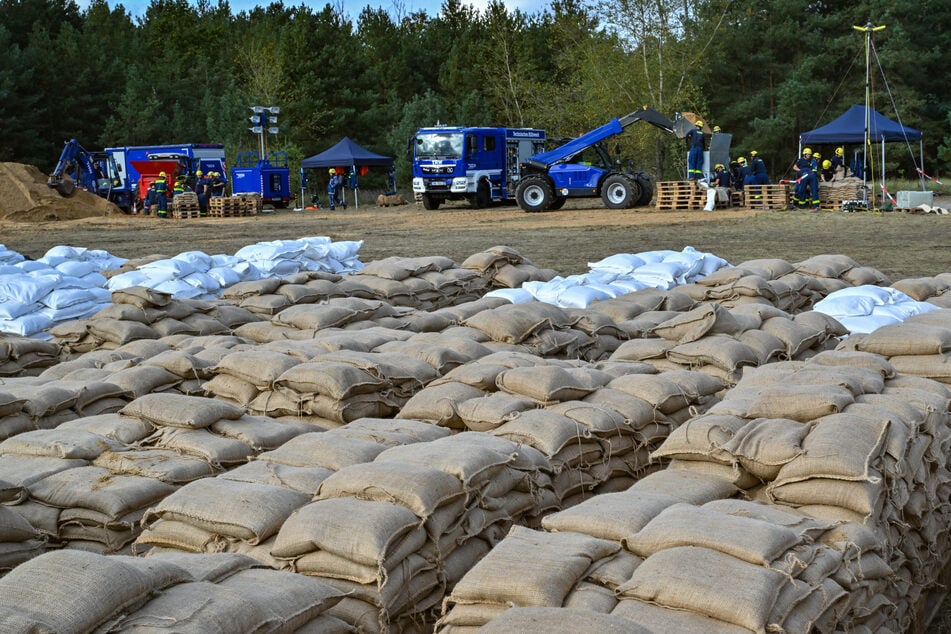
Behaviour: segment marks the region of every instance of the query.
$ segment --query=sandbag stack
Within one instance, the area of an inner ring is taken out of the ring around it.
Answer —
[[[804,359],[837,344],[836,338],[848,333],[836,320],[822,313],[810,311],[792,315],[767,304],[750,304],[727,308],[715,303],[706,303],[686,312],[674,313],[659,311],[642,314],[637,319],[619,324],[631,334],[640,336],[624,342],[610,355],[609,359],[639,361],[650,364],[662,371],[688,368],[708,373],[730,384],[736,383],[744,368],[760,366],[776,360],[791,359]]]
[[[0,335],[0,377],[10,377],[35,375],[58,362],[63,351],[59,345],[53,342],[13,335]]]
[[[131,629],[193,629],[197,631],[297,631],[301,628],[314,627],[323,632],[346,632],[344,624],[325,615],[326,610],[342,598],[340,593],[314,579],[259,567],[249,558],[236,555],[212,555],[190,558],[163,556],[144,558],[117,556],[108,557],[88,552],[61,551],[48,553],[21,566],[0,581],[0,621],[8,631],[123,631]]]
[[[826,352],[805,363],[787,362],[753,370],[712,409],[676,428],[654,457],[673,460],[667,469],[647,475],[624,492],[602,495],[542,519],[542,526],[550,535],[515,530],[468,573],[446,600],[440,632],[472,632],[512,606],[584,609],[630,620],[648,631],[756,632],[865,631],[912,631],[922,626],[928,591],[937,588],[947,557],[948,530],[946,446],[949,440],[948,389],[934,381],[894,375],[892,366],[874,354]],[[606,540],[617,547],[566,574],[567,559],[546,557],[543,545],[558,538]],[[553,559],[558,565],[525,566],[525,562],[544,562]]]
[[[272,450],[260,453],[248,463],[213,477],[192,482],[151,508],[143,520],[144,529],[136,544],[137,550],[179,550],[187,552],[243,552],[278,569],[287,565],[271,557],[271,552],[277,532],[293,511],[309,502],[320,483],[334,472],[352,464],[369,462],[388,447],[413,442],[423,442],[445,435],[444,431],[422,423],[405,422],[394,426],[391,421],[367,420],[354,423],[346,428],[297,435]]]
[[[403,445],[382,451],[373,461],[344,467],[320,483],[314,502],[298,510],[284,523],[271,551],[276,558],[285,560],[298,572],[315,576],[349,595],[330,613],[366,632],[403,630],[411,624],[432,623],[432,610],[438,606],[445,593],[510,527],[540,506],[555,502],[544,458],[529,447],[483,434],[464,433],[427,442]]]
[[[557,276],[557,271],[549,269],[540,269],[516,250],[507,246],[499,245],[471,255],[462,262],[461,267],[476,272],[482,280],[484,288],[489,291],[494,288],[507,289],[520,288],[524,283],[533,281],[546,282]]]
[[[44,552],[46,548],[46,537],[31,525],[29,521],[9,506],[21,501],[25,494],[22,487],[13,485],[0,479],[0,577],[20,564]]]
[[[951,384],[951,309],[937,309],[926,313],[914,315],[897,324],[887,325],[865,334],[854,334],[839,343],[838,349],[860,351],[884,356],[897,371],[903,374],[933,379],[945,384]]]

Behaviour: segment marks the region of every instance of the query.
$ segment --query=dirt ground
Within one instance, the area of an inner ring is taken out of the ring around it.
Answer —
[[[31,257],[40,257],[51,247],[63,244],[106,250],[121,257],[131,258],[160,253],[170,255],[196,249],[210,254],[231,253],[250,243],[308,236],[328,236],[335,240],[364,240],[359,257],[365,262],[392,256],[444,255],[458,262],[483,249],[502,244],[513,247],[538,266],[554,268],[564,275],[586,272],[588,263],[616,253],[633,253],[657,249],[682,249],[686,246],[713,253],[735,264],[748,259],[774,257],[794,262],[822,253],[844,253],[863,265],[875,267],[895,280],[951,272],[951,216],[894,212],[872,213],[728,210],[704,211],[659,211],[651,207],[620,211],[597,208],[601,201],[574,200],[559,211],[536,214],[524,213],[514,205],[474,211],[466,203],[450,204],[432,212],[414,204],[379,209],[368,194],[360,209],[303,211],[282,210],[253,217],[165,220],[142,216],[110,215],[71,220],[0,221],[0,243]],[[951,201],[936,201],[936,205],[948,207]]]
[[[883,213],[727,210],[713,211],[659,211],[654,206],[621,211],[604,209],[599,199],[574,199],[558,211],[530,215],[511,205],[475,211],[466,202],[452,203],[430,212],[415,204],[383,208],[375,206],[376,192],[362,192],[363,204],[346,210],[278,211],[245,218],[159,219],[152,216],[129,216],[102,198],[80,190],[65,199],[47,185],[47,176],[31,165],[0,163],[0,244],[36,259],[53,246],[66,245],[106,250],[115,255],[131,259],[156,254],[172,255],[196,249],[210,254],[231,253],[253,242],[326,235],[335,240],[364,240],[359,257],[365,262],[392,256],[443,255],[459,263],[472,254],[499,244],[513,247],[539,267],[553,268],[565,275],[586,272],[588,263],[618,253],[634,253],[658,249],[680,250],[688,246],[723,257],[734,264],[757,258],[779,258],[794,262],[822,253],[845,253],[863,265],[875,267],[895,280],[951,272],[951,215]],[[936,206],[951,208],[950,198],[935,201]]]

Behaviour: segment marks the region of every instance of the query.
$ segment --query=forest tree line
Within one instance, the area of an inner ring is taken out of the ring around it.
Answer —
[[[348,136],[374,152],[396,157],[401,186],[408,187],[407,140],[417,127],[434,123],[544,128],[551,137],[575,136],[648,104],[672,118],[678,112],[691,112],[733,134],[733,156],[757,149],[774,179],[785,177],[798,152],[798,134],[829,122],[853,104],[864,104],[869,67],[871,105],[884,115],[924,132],[926,172],[938,178],[951,165],[951,92],[947,88],[951,31],[936,26],[951,24],[951,3],[934,0],[861,0],[851,3],[822,0],[557,0],[535,14],[510,9],[497,0],[481,11],[458,0],[445,0],[438,15],[406,11],[401,0],[386,9],[367,6],[356,16],[345,13],[341,3],[315,8],[274,3],[234,14],[226,1],[153,0],[142,16],[131,15],[121,4],[95,0],[82,11],[73,0],[0,0],[0,160],[28,163],[50,172],[68,138],[76,138],[89,150],[112,146],[200,142],[225,143],[230,164],[237,153],[258,150],[258,137],[249,131],[250,105],[280,106],[279,133],[269,137],[270,149],[286,151],[292,166]],[[666,181],[683,178],[685,141],[646,125],[633,125],[620,138],[624,159]],[[913,178],[918,144],[908,150],[888,149],[889,174]],[[867,67],[865,34],[852,27],[868,23],[887,26],[875,33]]]

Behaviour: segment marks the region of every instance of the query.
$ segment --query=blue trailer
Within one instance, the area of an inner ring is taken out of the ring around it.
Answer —
[[[260,195],[263,203],[271,204],[278,208],[286,208],[289,204],[291,199],[290,184],[290,173],[286,152],[270,152],[266,158],[260,158],[259,152],[248,152],[237,155],[235,166],[231,170],[231,186],[233,195],[250,194]]]
[[[411,140],[413,191],[421,196],[424,207],[431,210],[437,209],[446,200],[468,200],[474,208],[486,208],[495,203],[513,199],[521,174],[520,167],[523,161],[544,149],[546,134],[544,129],[436,126],[419,129]]]
[[[653,196],[652,177],[648,173],[630,168],[623,168],[602,145],[603,141],[622,132],[628,126],[638,121],[645,121],[669,133],[676,134],[673,122],[653,108],[645,107],[620,118],[613,119],[606,124],[548,151],[529,157],[522,167],[522,175],[515,197],[520,208],[529,213],[559,209],[569,197],[601,197],[607,208],[620,209],[649,204]]]

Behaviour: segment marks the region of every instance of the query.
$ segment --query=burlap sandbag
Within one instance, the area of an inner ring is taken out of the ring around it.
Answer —
[[[214,373],[230,375],[251,383],[261,390],[270,388],[282,374],[301,362],[292,356],[268,350],[255,350],[232,352],[221,359],[213,369]]]
[[[386,449],[384,445],[366,440],[338,435],[331,432],[314,432],[300,435],[287,442],[277,449],[257,455],[257,459],[291,466],[309,467],[320,466],[336,471],[352,464],[369,462]]]
[[[717,304],[706,304],[659,324],[651,330],[651,334],[679,344],[691,342],[709,334],[735,334],[739,329],[739,325],[728,310],[723,308]]]
[[[497,384],[500,389],[510,393],[524,396],[543,403],[582,399],[592,392],[610,382],[613,377],[597,370],[563,368],[551,365],[516,368],[505,371],[498,376]]]
[[[203,428],[223,419],[237,419],[245,414],[244,408],[217,400],[205,398],[173,394],[147,394],[129,403],[119,414],[148,421],[154,424],[195,429]]]
[[[118,451],[123,446],[118,442],[91,432],[71,429],[30,430],[0,442],[0,453],[7,455],[39,456],[69,459],[93,460],[103,452],[109,450]]]
[[[0,609],[4,614],[0,621],[4,629],[15,623],[14,631],[62,632],[77,631],[92,631],[112,617],[137,608],[153,593],[173,585],[190,581],[188,573],[171,563],[124,557],[107,557],[77,550],[63,550],[47,553],[19,566],[0,581]]]
[[[617,543],[571,533],[542,533],[515,525],[506,537],[457,584],[447,601],[458,603],[483,603],[522,606],[560,607],[568,594],[592,563],[613,554],[620,549]]]
[[[737,493],[737,487],[727,479],[710,477],[704,475],[683,470],[662,469],[654,472],[641,479],[631,487],[630,491],[647,492],[669,496],[696,505],[701,505],[713,500],[731,497]]]
[[[579,505],[545,517],[542,521],[542,527],[549,531],[570,532],[580,533],[620,543],[631,535],[639,530],[665,509],[680,502],[678,498],[658,493],[634,491],[634,490],[595,496]]]
[[[272,550],[274,556],[281,559],[292,559],[316,550],[325,550],[364,565],[382,565],[388,569],[419,548],[426,542],[426,533],[420,529],[420,520],[412,511],[399,505],[383,502],[360,500],[352,498],[339,498],[315,501],[300,508],[283,523]]]
[[[491,431],[492,435],[508,439],[514,442],[530,445],[550,457],[557,455],[568,443],[581,441],[588,433],[587,428],[566,416],[544,409],[532,409],[524,412],[519,416],[502,424]]]
[[[30,488],[32,497],[45,504],[60,508],[80,507],[93,510],[112,518],[117,518],[144,507],[166,497],[176,491],[174,486],[146,477],[115,474],[101,467],[85,466],[58,472],[32,484]]]
[[[181,378],[162,368],[152,366],[140,365],[115,372],[102,380],[120,387],[129,397],[136,398],[172,388],[182,382]]]
[[[261,460],[253,460],[248,463],[222,473],[219,477],[240,482],[249,482],[283,487],[310,495],[314,493],[322,482],[335,472],[324,467],[302,467],[292,466]]]
[[[779,474],[781,467],[804,453],[803,441],[813,428],[813,424],[804,424],[798,421],[780,418],[759,418],[750,421],[734,433],[733,437],[721,445],[722,451],[740,463],[744,469],[761,480],[767,481],[775,479]]]
[[[319,393],[341,401],[357,394],[365,394],[379,391],[389,386],[389,382],[351,364],[327,361],[296,364],[275,378],[274,384],[278,388],[292,391],[302,395]]]
[[[747,418],[787,418],[802,422],[808,422],[820,417],[841,412],[854,401],[853,393],[844,388],[830,385],[793,385],[776,385],[758,388],[757,393],[751,397],[746,414]]]
[[[849,480],[877,480],[879,475],[873,471],[886,438],[890,422],[887,418],[871,418],[843,413],[820,418],[802,442],[803,453],[783,466],[776,477],[776,485],[821,477]]]
[[[250,407],[261,392],[254,384],[227,374],[220,374],[203,383],[202,388],[203,393],[242,407]]]
[[[438,469],[403,463],[383,461],[349,466],[332,475],[321,484],[315,495],[316,499],[351,497],[366,500],[391,502],[405,506],[421,518],[426,518],[433,514],[437,508],[465,494],[460,481],[450,474]]]
[[[875,330],[864,337],[857,347],[858,350],[877,354],[887,357],[903,355],[919,355],[940,354],[951,351],[951,329],[932,325],[911,322],[884,326]]]
[[[185,454],[198,457],[206,461],[217,470],[245,462],[255,453],[254,449],[239,440],[222,436],[205,429],[191,429],[166,426],[160,428],[150,437],[141,442],[145,446],[176,450]]]
[[[167,497],[147,512],[142,522],[146,526],[159,519],[168,519],[182,521],[224,536],[247,541],[254,545],[276,533],[287,518],[294,510],[305,504],[309,496],[285,488],[260,484],[244,483],[215,478],[206,478],[189,484]]]
[[[494,309],[480,312],[466,319],[463,324],[481,331],[497,342],[517,344],[522,342],[540,329],[549,328],[565,328],[571,326],[572,320],[561,308],[540,302],[532,302],[527,304],[507,304]]]
[[[724,414],[707,414],[692,419],[673,430],[660,447],[651,453],[654,458],[674,458],[684,460],[705,460],[729,465],[735,462],[731,454],[722,449],[749,421],[740,417]]]
[[[397,418],[406,418],[431,421],[435,424],[450,427],[460,427],[464,424],[457,412],[458,403],[486,395],[484,391],[463,383],[453,382],[425,388],[414,395],[404,404],[397,415]]]
[[[715,550],[753,564],[768,566],[783,553],[802,541],[802,537],[789,528],[752,518],[721,513],[707,507],[701,507],[685,504],[677,504],[666,508],[641,529],[628,535],[624,543],[626,548],[639,556],[647,558],[664,549],[685,546],[695,546]]]
[[[111,297],[113,304],[130,304],[142,309],[154,307],[163,307],[172,302],[172,298],[171,294],[159,291],[143,286],[133,286],[112,293]]]
[[[656,603],[669,608],[687,610],[739,625],[755,632],[765,632],[770,612],[787,578],[780,573],[761,566],[753,565],[721,552],[701,547],[676,547],[659,551],[644,561],[635,571],[630,581],[618,588],[617,595]]]
[[[134,451],[114,452],[108,451],[96,458],[93,465],[107,469],[112,473],[142,476],[175,485],[181,485],[202,478],[213,476],[217,471],[209,462],[199,457],[183,455],[178,451],[167,449],[138,449]]]
[[[537,403],[527,398],[501,392],[497,392],[488,395],[463,401],[457,405],[457,413],[467,428],[474,431],[490,431],[509,421],[518,417],[520,413],[537,407]]]
[[[667,352],[667,358],[671,361],[692,367],[702,366],[709,364],[728,372],[734,372],[741,367],[745,366],[756,365],[758,358],[755,352],[748,346],[731,337],[724,335],[712,335],[696,341],[676,346]]]

